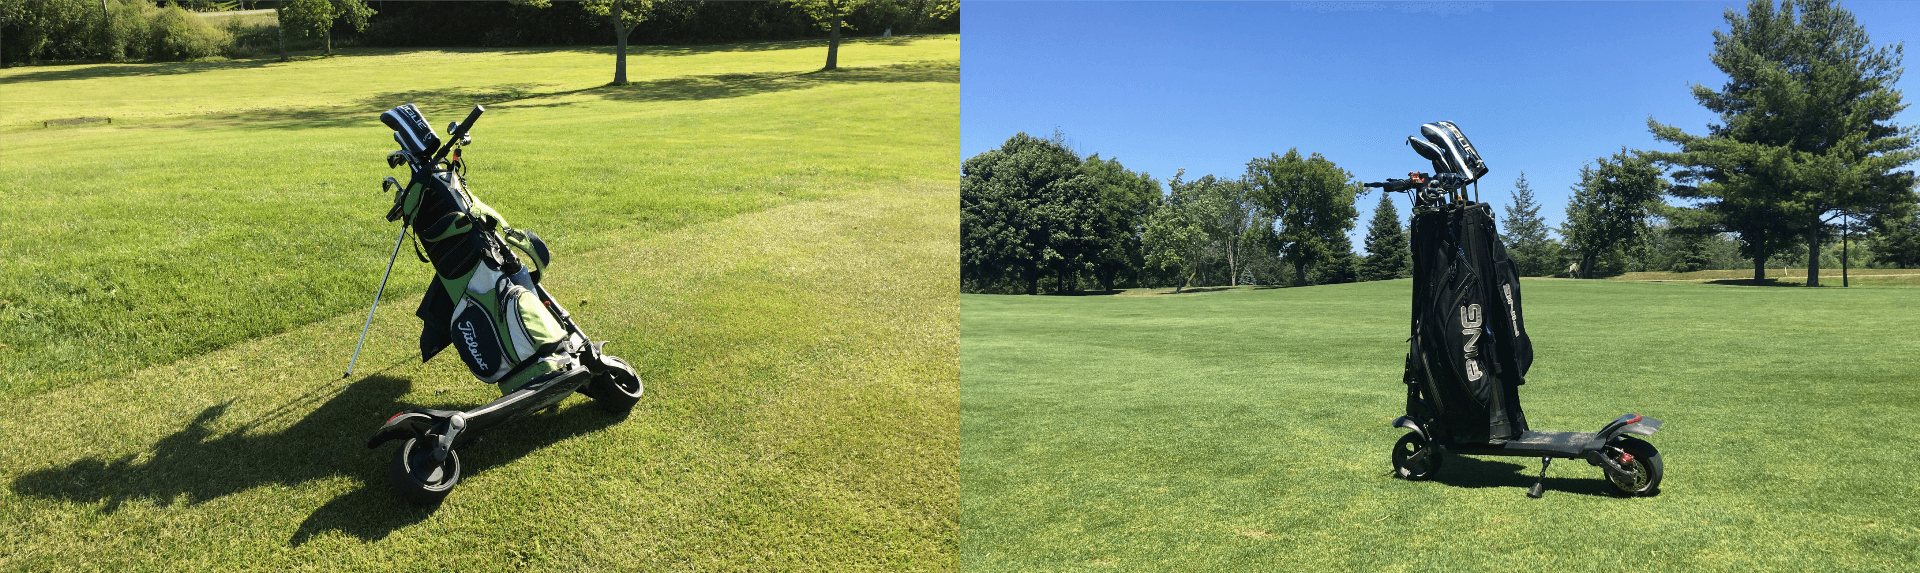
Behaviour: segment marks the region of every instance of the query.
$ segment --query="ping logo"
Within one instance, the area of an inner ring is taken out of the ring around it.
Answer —
[[[471,321],[462,321],[457,327],[463,334],[469,355],[475,364],[483,371],[492,370],[484,361],[479,345],[474,333],[475,331]]]
[[[1484,376],[1476,359],[1478,355],[1477,343],[1481,333],[1481,326],[1483,322],[1482,310],[1479,304],[1475,303],[1461,308],[1461,319],[1462,335],[1469,336],[1463,350],[1466,361],[1467,378],[1471,381],[1477,381]]]

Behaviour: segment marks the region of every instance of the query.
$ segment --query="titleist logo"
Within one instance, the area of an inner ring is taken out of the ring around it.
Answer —
[[[480,348],[474,333],[474,329],[470,321],[464,321],[459,324],[458,328],[462,331],[469,354],[472,358],[473,362],[482,370],[489,370],[491,369],[484,361],[480,352]]]

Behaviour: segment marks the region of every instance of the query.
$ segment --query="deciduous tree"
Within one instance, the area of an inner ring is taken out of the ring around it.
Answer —
[[[1634,244],[1646,230],[1648,220],[1659,203],[1659,197],[1672,185],[1649,160],[1623,149],[1610,158],[1601,158],[1581,168],[1581,181],[1573,190],[1567,209],[1567,223],[1564,232],[1568,247],[1580,254],[1580,277],[1592,279],[1594,266],[1601,256],[1621,247]]]
[[[1141,235],[1148,217],[1162,201],[1160,184],[1149,175],[1128,170],[1115,158],[1101,159],[1097,153],[1085,158],[1081,171],[1091,178],[1098,194],[1097,233],[1101,239],[1101,249],[1089,259],[1092,270],[1102,289],[1111,291],[1121,277],[1145,266],[1141,247]]]
[[[1280,252],[1294,268],[1296,285],[1306,284],[1308,267],[1337,255],[1337,243],[1353,226],[1357,217],[1354,201],[1363,188],[1351,175],[1317,153],[1305,158],[1294,148],[1283,155],[1273,154],[1266,158],[1256,158],[1248,163],[1246,179],[1250,184],[1255,202],[1276,218],[1278,226],[1275,238]]]
[[[1059,273],[1067,288],[1072,288],[1072,274],[1085,266],[1088,257],[1101,245],[1094,231],[1098,199],[1094,180],[1081,171],[1081,160],[1058,139],[1040,139],[1020,132],[998,148],[971,157],[963,163],[961,183],[961,276],[963,283],[983,288],[1010,279],[1024,283],[1026,294],[1038,294],[1038,282],[1046,272]]]

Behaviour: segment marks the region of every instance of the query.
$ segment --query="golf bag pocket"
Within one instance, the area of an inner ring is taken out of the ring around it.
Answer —
[[[454,310],[449,332],[453,345],[459,349],[459,354],[474,375],[488,383],[496,383],[507,375],[511,369],[492,315],[484,305],[469,295],[463,298]]]
[[[522,362],[553,353],[553,346],[565,338],[565,331],[543,304],[536,293],[518,285],[508,285],[505,306],[509,315],[507,322],[509,337],[515,353]]]

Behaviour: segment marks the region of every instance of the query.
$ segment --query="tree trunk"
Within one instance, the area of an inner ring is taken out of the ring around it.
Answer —
[[[1767,253],[1759,253],[1753,259],[1755,266],[1753,280],[1757,283],[1766,280],[1766,262],[1768,258]]]
[[[329,26],[323,35],[324,49],[324,55],[331,56],[331,27]]]
[[[1230,286],[1238,286],[1237,281],[1239,274],[1238,266],[1235,254],[1237,250],[1234,246],[1231,241],[1228,241],[1228,246],[1226,256],[1230,272],[1229,283]]]
[[[280,56],[279,61],[286,62],[289,60],[285,44],[283,3],[275,3],[276,19],[276,28],[279,52]]]
[[[1307,281],[1304,271],[1305,266],[1304,262],[1296,260],[1293,264],[1296,272],[1296,280],[1294,286],[1305,286]]]
[[[1040,276],[1038,268],[1034,266],[1029,266],[1025,271],[1025,277],[1027,281],[1027,295],[1037,295],[1037,286]]]
[[[1592,269],[1597,260],[1597,254],[1590,252],[1582,253],[1578,278],[1585,279],[1591,279],[1593,273]]]
[[[1848,250],[1849,245],[1848,242],[1849,237],[1847,232],[1851,229],[1847,229],[1843,220],[1843,234],[1842,240],[1843,244],[1843,254],[1842,258],[1843,270],[1843,288],[1849,287],[1848,278],[1849,261]]]
[[[1818,215],[1815,215],[1808,236],[1809,259],[1807,265],[1807,287],[1819,287],[1819,274],[1820,254],[1819,250],[1821,226]]]
[[[616,72],[612,85],[623,86],[628,84],[626,69],[626,55],[627,39],[633,27],[624,23],[624,1],[616,0],[613,4],[612,15],[617,37],[616,66]]]
[[[828,71],[837,69],[837,50],[840,40],[841,16],[838,12],[838,6],[833,6],[829,9],[833,10],[830,37],[829,49],[825,66],[823,69]]]

